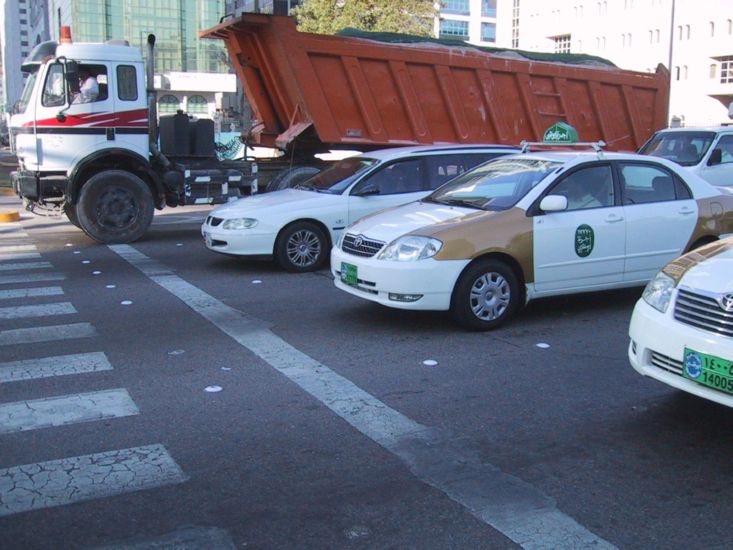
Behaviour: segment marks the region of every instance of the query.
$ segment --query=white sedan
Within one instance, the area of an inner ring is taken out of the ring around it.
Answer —
[[[419,310],[449,310],[461,325],[478,331],[498,327],[531,298],[642,285],[649,281],[664,264],[684,252],[733,232],[733,198],[671,161],[642,155],[613,153],[536,152],[502,157],[486,163],[444,185],[425,199],[367,217],[348,227],[332,252],[331,267],[337,289],[390,307]]]
[[[706,246],[689,253],[665,266],[647,286],[635,307],[629,329],[630,341],[628,354],[631,364],[640,374],[654,378],[668,385],[733,408],[733,237]]]
[[[518,151],[513,147],[494,145],[436,145],[386,149],[343,159],[295,188],[282,190],[244,198],[216,208],[207,218],[201,229],[207,247],[214,252],[231,255],[275,258],[280,266],[295,273],[318,270],[328,258],[328,252],[346,225],[368,214],[422,198],[443,183],[484,161]]]

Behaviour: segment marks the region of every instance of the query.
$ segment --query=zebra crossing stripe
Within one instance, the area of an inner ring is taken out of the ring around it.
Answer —
[[[0,244],[0,258],[5,254],[18,253],[32,252],[37,250],[35,245],[21,244],[16,244],[10,245],[4,244]]]
[[[103,546],[95,547],[93,550],[187,550],[205,549],[210,550],[237,550],[229,532],[222,528],[210,527],[187,526],[182,527],[171,533],[156,537],[143,539],[137,538],[133,540],[110,543]]]
[[[10,362],[0,364],[0,383],[4,383],[61,376],[111,370],[113,369],[105,353],[101,352],[92,352],[90,353],[73,354]]]
[[[24,253],[16,253],[0,254],[0,260],[4,261],[7,260],[18,260],[39,259],[41,258],[41,254],[37,252],[26,252]]]
[[[22,275],[0,276],[0,284],[13,284],[37,282],[54,281],[65,280],[65,275],[58,273],[43,273],[41,274],[30,274]]]
[[[111,451],[0,469],[0,517],[28,511],[64,505],[113,496],[185,482],[188,478],[162,444],[153,445]]]
[[[11,239],[20,237],[23,238],[27,238],[30,236],[22,228],[16,227],[3,228],[5,229],[0,230],[0,240]]]
[[[43,297],[64,295],[64,293],[61,287],[42,287],[22,289],[0,290],[0,300],[11,299],[35,297]]]
[[[15,271],[35,269],[47,269],[52,268],[52,264],[49,262],[43,261],[41,262],[11,263],[5,264],[0,263],[0,271]]]
[[[72,324],[38,327],[0,331],[0,346],[33,343],[91,337],[96,336],[96,331],[90,323],[77,323]]]
[[[111,418],[125,417],[139,414],[139,410],[125,389],[115,389],[75,394],[25,401],[0,404],[0,434],[10,433],[79,423]]]
[[[67,302],[60,303],[40,304],[23,306],[9,307],[0,307],[0,320],[36,317],[43,317],[47,316],[71,314],[77,313],[77,311],[71,303]]]

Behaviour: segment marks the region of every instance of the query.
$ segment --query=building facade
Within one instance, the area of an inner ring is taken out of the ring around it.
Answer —
[[[462,40],[481,45],[492,45],[496,42],[497,22],[497,0],[443,0],[440,5],[440,14],[436,21],[435,29],[436,35],[441,38]]]
[[[623,69],[653,72],[659,63],[671,68],[670,122],[691,126],[713,125],[728,121],[728,106],[733,100],[733,0],[706,0],[699,2],[687,0],[515,0],[498,0],[497,45],[537,51],[584,53],[597,55],[608,59]]]

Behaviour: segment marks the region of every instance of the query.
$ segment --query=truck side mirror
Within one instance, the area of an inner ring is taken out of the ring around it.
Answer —
[[[66,61],[65,66],[65,76],[68,88],[72,94],[78,93],[80,88],[79,79],[79,71],[77,62],[73,61]]]
[[[722,160],[722,150],[719,148],[715,148],[712,152],[707,163],[708,166],[712,166],[721,164]]]

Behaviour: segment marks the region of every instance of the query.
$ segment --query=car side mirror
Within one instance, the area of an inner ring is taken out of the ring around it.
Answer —
[[[707,163],[708,166],[711,166],[721,164],[722,160],[722,150],[719,148],[715,148],[712,152]]]
[[[379,189],[376,185],[367,183],[367,184],[353,193],[354,196],[360,196],[379,195]]]
[[[567,209],[568,203],[566,196],[556,195],[546,195],[542,200],[539,205],[540,210],[544,212],[552,212],[563,211]]]

